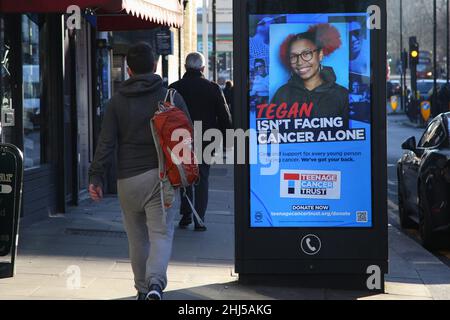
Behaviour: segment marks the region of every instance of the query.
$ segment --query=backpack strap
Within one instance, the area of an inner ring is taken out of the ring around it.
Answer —
[[[151,130],[155,146],[155,148],[157,152],[158,159],[159,175],[160,179],[164,179],[166,176],[164,156],[159,140],[159,138],[154,127],[153,119],[152,121],[151,119],[150,124]]]
[[[171,105],[175,105],[174,101],[175,97],[175,96],[177,92],[175,89],[171,88],[172,89],[168,89],[164,100],[166,102],[170,102]]]
[[[197,219],[197,221],[200,227],[204,227],[205,225],[203,221],[200,217],[191,201],[188,196],[186,192],[186,188],[183,188],[183,195],[187,200],[191,208],[194,215]]]

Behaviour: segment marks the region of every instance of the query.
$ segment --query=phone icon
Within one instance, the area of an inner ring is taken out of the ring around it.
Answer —
[[[311,242],[311,238],[307,238],[306,240],[306,244],[309,250],[311,250],[313,252],[317,251],[317,248],[312,245]]]
[[[315,235],[310,234],[305,236],[304,236],[301,241],[301,248],[304,253],[311,256],[314,255],[318,254],[321,249],[321,241],[319,237]]]

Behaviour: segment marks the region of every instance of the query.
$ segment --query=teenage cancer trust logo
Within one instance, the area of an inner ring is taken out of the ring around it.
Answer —
[[[335,200],[341,198],[341,172],[337,171],[308,171],[304,170],[300,171],[292,170],[282,170],[280,180],[280,194],[281,198],[321,199],[331,199]]]

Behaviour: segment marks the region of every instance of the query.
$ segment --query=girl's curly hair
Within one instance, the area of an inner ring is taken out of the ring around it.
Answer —
[[[322,51],[325,56],[329,56],[338,49],[342,46],[341,36],[338,30],[333,26],[327,23],[323,23],[321,24],[317,24],[309,27],[308,31],[302,33],[296,34],[292,34],[287,37],[282,44],[280,48],[280,58],[284,65],[289,69],[291,64],[290,65],[289,56],[290,50],[293,43],[298,40],[308,40],[312,42]]]

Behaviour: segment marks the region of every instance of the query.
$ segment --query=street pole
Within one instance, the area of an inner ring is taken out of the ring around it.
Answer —
[[[432,110],[431,114],[434,116],[437,109],[437,104],[436,106],[437,98],[436,100],[437,88],[437,0],[433,0],[433,56],[434,72],[433,70],[434,76],[433,94],[432,99]]]
[[[209,77],[209,68],[208,49],[209,45],[208,36],[208,22],[207,18],[208,12],[208,0],[203,0],[202,17],[202,31],[203,53],[205,60],[205,64],[206,64],[205,68],[204,73],[205,78],[208,79]]]
[[[403,0],[400,0],[400,52],[401,70],[400,81],[401,99],[400,104],[401,102],[401,110],[404,111],[406,110],[405,106],[405,102],[404,91],[405,91],[404,80],[405,70],[404,72],[405,67],[403,59],[403,7]]]
[[[183,33],[183,27],[179,27],[178,30],[178,37],[179,57],[178,55],[179,63],[179,71],[178,69],[179,79],[183,78],[182,77],[182,73],[183,74],[182,70],[184,62],[183,56],[184,50],[182,46],[183,46],[184,42],[182,41]],[[184,0],[182,1],[183,7],[183,13],[184,19],[186,16],[186,9],[189,2],[189,0]]]
[[[411,77],[410,81],[411,87],[411,99],[410,104],[408,107],[408,116],[416,122],[418,120],[417,116],[420,115],[420,112],[418,104],[417,89],[417,67],[419,56],[420,48],[418,44],[416,35],[409,38],[409,57],[410,61],[409,66]],[[418,56],[414,57],[413,55],[414,50]]]
[[[446,61],[447,73],[446,71],[447,79],[447,85],[450,81],[450,34],[450,5],[449,7],[450,1],[448,0],[446,0],[446,15],[447,19],[446,24],[446,50],[447,56]]]
[[[212,43],[213,46],[212,51],[212,61],[213,67],[212,65],[213,77],[213,81],[217,83],[217,60],[216,62],[217,56],[217,34],[216,15],[216,11],[217,7],[216,4],[216,0],[212,0],[212,38],[213,36]]]

